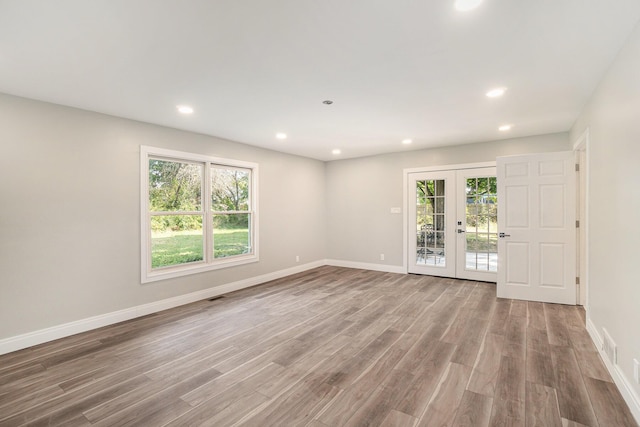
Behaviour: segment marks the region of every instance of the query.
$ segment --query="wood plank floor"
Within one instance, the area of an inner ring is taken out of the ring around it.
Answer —
[[[203,301],[12,353],[0,357],[0,427],[24,425],[117,426],[327,426],[637,426],[584,328],[584,311],[578,307],[496,299],[494,284],[330,267],[323,267],[231,294],[213,301]]]

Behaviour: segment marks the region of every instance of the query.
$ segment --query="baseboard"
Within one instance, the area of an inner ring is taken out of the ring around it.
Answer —
[[[340,267],[352,268],[394,273],[405,274],[406,272],[404,267],[391,265],[379,264],[368,263],[349,261],[330,259],[326,259],[326,265]]]
[[[603,340],[595,325],[588,316],[587,318],[586,327],[588,332],[597,348],[602,360],[603,360],[607,369],[611,375],[616,385],[620,391],[625,401],[629,407],[637,423],[640,424],[640,397],[633,387],[631,382],[618,365],[614,365],[603,352]]]
[[[0,340],[0,355],[8,353],[58,339],[128,320],[198,301],[253,286],[325,265],[325,259],[242,280],[187,294],[92,317],[71,322]]]

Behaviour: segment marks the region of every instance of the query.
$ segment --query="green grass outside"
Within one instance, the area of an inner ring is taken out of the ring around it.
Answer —
[[[176,265],[203,260],[203,244],[201,231],[176,231],[178,232],[152,233],[152,268],[156,268]],[[248,229],[222,229],[214,231],[214,258],[221,258],[230,256],[243,254],[248,252]]]
[[[497,253],[497,241],[498,239],[497,234],[481,234],[477,235],[473,234],[467,234],[466,238],[467,244],[467,248],[466,248],[468,252],[482,252]]]
[[[497,221],[493,220],[482,222],[477,223],[477,228],[473,226],[467,225],[466,230],[466,237],[467,245],[466,250],[469,252],[480,252],[497,253],[497,242],[498,238],[497,231]]]

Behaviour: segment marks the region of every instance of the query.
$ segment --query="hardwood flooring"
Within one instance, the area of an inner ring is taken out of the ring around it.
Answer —
[[[631,414],[607,372],[584,327],[584,311],[578,307],[496,299],[494,284],[330,267],[323,267],[234,293],[213,301],[207,300],[0,356],[0,427],[25,425],[98,426],[363,426],[637,426]]]

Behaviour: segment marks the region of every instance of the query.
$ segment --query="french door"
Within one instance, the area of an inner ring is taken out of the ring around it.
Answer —
[[[408,192],[409,196],[408,217],[409,224],[408,271],[412,273],[495,282],[498,262],[497,251],[497,187],[495,166],[482,168],[409,173],[408,178]]]
[[[458,215],[457,230],[457,277],[472,280],[496,282],[498,266],[498,202],[496,170],[495,166],[490,168],[467,169],[457,170],[457,211]]]
[[[408,269],[410,273],[414,273],[440,276],[455,277],[456,273],[455,252],[456,237],[455,230],[456,224],[455,171],[439,171],[435,172],[414,173],[409,175],[409,230],[409,264]]]

